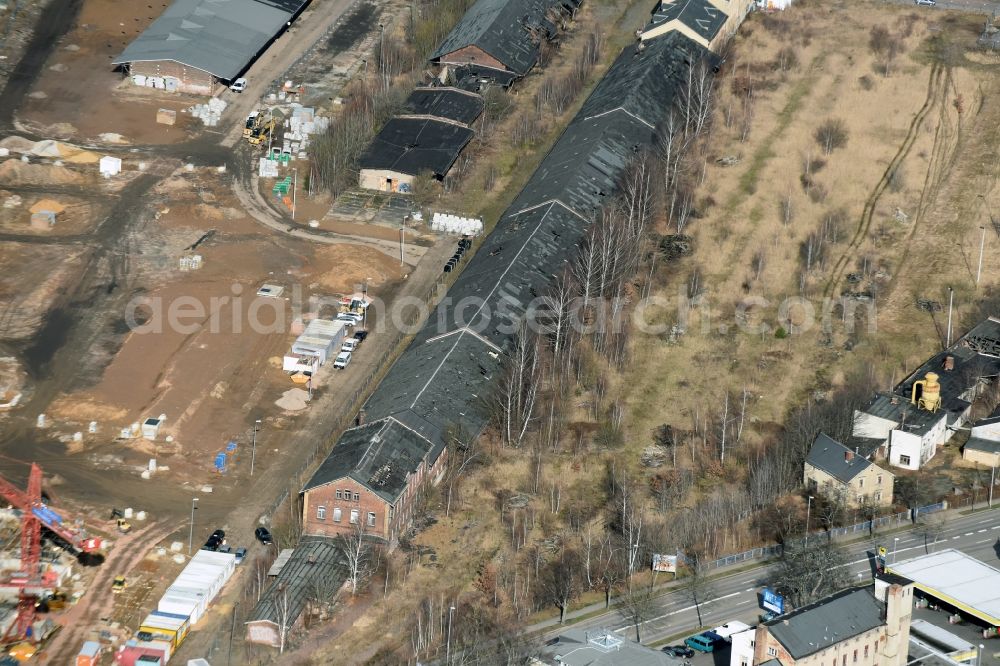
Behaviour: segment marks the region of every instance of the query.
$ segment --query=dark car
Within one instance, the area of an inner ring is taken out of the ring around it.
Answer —
[[[682,645],[676,646],[667,646],[661,649],[662,651],[674,657],[690,659],[695,656],[694,650],[689,647]]]
[[[225,534],[224,530],[220,529],[216,529],[212,534],[211,537],[214,538],[218,538],[220,541],[225,539]]]
[[[359,345],[363,342],[368,335],[368,331],[364,330],[356,330],[352,336],[357,340]]]
[[[273,543],[273,539],[271,534],[267,528],[263,527],[257,527],[255,530],[255,538],[263,544],[266,545]]]
[[[213,536],[208,539],[202,547],[203,550],[215,551],[219,548],[223,541]]]

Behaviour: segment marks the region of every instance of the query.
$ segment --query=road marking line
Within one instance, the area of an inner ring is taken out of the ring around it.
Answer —
[[[977,533],[982,533],[988,531],[984,528],[979,530],[978,529]]]
[[[744,591],[746,592],[754,592],[755,590],[755,588],[750,588],[746,590]]]
[[[963,535],[965,536],[970,536],[974,534],[973,532],[968,532]]]
[[[956,540],[962,538],[959,536],[954,536],[953,535],[952,540]]]

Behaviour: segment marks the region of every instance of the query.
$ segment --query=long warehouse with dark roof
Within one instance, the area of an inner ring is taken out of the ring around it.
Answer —
[[[388,516],[381,515],[383,499],[372,484],[343,479],[335,492],[347,492],[376,525],[391,523],[400,512],[408,515],[416,492],[412,484],[439,475],[450,434],[458,429],[476,436],[488,421],[482,404],[490,395],[505,352],[511,348],[517,325],[532,300],[544,293],[555,276],[572,259],[597,210],[616,194],[619,178],[632,159],[655,142],[655,129],[676,99],[689,67],[704,61],[713,66],[718,61],[707,49],[676,32],[623,50],[507,211],[436,309],[369,398],[358,418],[362,425],[343,434],[330,455],[333,459],[346,455],[339,447],[351,447],[385,456],[387,448],[411,446],[409,439],[415,435],[428,441],[430,454],[411,475],[410,487],[387,507]],[[321,470],[305,487],[305,533],[330,535],[352,529],[348,523],[333,524],[321,494],[311,499],[310,493],[329,493],[329,475]],[[371,422],[395,421],[394,428],[371,428]],[[391,440],[402,427],[407,435],[398,443]]]
[[[113,65],[124,66],[135,81],[152,78],[163,83],[152,87],[174,91],[211,95],[217,80],[230,82],[238,77],[304,9],[310,0],[176,0],[160,16],[113,61]]]

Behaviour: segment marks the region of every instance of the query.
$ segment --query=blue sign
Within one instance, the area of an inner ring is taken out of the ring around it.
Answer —
[[[762,607],[779,615],[784,614],[784,600],[782,596],[765,587],[762,594]]]
[[[46,506],[32,507],[32,512],[39,520],[47,525],[61,525],[62,519],[60,516]]]

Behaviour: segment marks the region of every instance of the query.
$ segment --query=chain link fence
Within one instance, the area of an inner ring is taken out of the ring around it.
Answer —
[[[940,502],[863,522],[852,525],[816,533],[810,533],[810,539],[831,539],[847,537],[859,534],[873,534],[876,529],[903,525],[904,521],[914,522],[921,516],[947,509],[947,502]],[[713,570],[744,562],[777,557],[781,554],[784,545],[776,544],[768,546],[760,547],[738,553],[725,556],[707,564],[708,570]],[[796,545],[804,542],[805,538],[787,542],[791,545]]]

